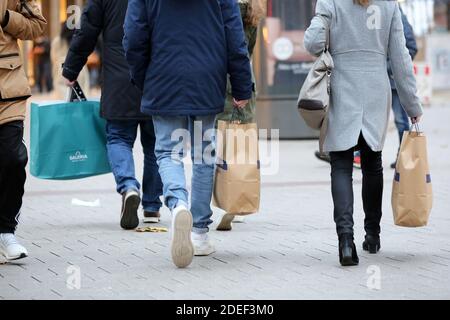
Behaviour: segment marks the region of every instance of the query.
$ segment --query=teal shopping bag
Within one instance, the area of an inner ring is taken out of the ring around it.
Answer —
[[[106,149],[106,122],[100,116],[100,103],[96,101],[82,101],[80,102],[68,102],[32,103],[31,108],[31,134],[30,157],[30,170],[32,175],[40,179],[63,180],[79,179],[111,172]]]

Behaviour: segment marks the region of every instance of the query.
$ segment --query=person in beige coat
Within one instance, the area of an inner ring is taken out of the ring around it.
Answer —
[[[34,0],[0,0],[0,7],[0,210],[0,254],[8,260],[16,260],[28,256],[27,250],[19,244],[14,235],[18,223],[24,190],[26,175],[25,168],[28,160],[26,147],[23,142],[23,134],[26,109],[26,100],[31,96],[31,92],[26,74],[23,67],[23,62],[17,40],[32,40],[42,35],[47,22],[42,15],[37,4]]]

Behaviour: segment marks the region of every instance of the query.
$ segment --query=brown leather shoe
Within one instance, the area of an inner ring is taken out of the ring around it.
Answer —
[[[216,229],[218,231],[231,231],[232,229],[232,223],[234,219],[235,216],[231,214],[224,214],[221,219],[221,220]]]

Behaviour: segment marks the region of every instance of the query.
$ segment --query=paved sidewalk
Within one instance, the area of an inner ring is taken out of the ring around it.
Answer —
[[[115,194],[113,177],[109,175],[79,181],[61,182],[41,181],[29,176],[18,235],[30,251],[30,257],[20,263],[0,265],[0,299],[274,299],[450,299],[450,144],[450,107],[437,106],[427,110],[423,126],[429,138],[429,149],[435,194],[435,203],[430,226],[418,229],[405,229],[394,226],[390,206],[390,195],[393,172],[387,167],[395,156],[397,139],[395,131],[390,129],[385,154],[385,194],[382,241],[383,248],[379,255],[371,256],[359,250],[360,266],[342,269],[338,262],[337,241],[333,224],[328,165],[315,160],[313,152],[318,144],[314,141],[283,141],[280,146],[281,166],[279,174],[263,178],[262,209],[260,213],[247,219],[244,224],[235,224],[233,232],[223,233],[212,231],[211,236],[217,247],[217,252],[210,257],[196,258],[191,266],[184,270],[175,269],[170,259],[169,234],[126,232],[119,228],[120,197]],[[356,197],[355,217],[357,246],[360,247],[363,236],[363,217],[360,197]],[[72,198],[88,201],[100,200],[102,207],[94,208],[72,206]],[[355,195],[361,194],[360,173],[356,172]],[[170,215],[165,209],[161,226],[170,227]],[[142,170],[142,151],[137,149],[138,171]],[[66,282],[76,285],[79,271],[81,289],[70,289]]]

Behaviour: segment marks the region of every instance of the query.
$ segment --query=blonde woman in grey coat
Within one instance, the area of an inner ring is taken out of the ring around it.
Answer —
[[[417,93],[411,58],[406,47],[400,10],[397,1],[356,0],[317,0],[316,14],[305,34],[305,46],[313,55],[319,55],[325,49],[327,24],[330,28],[330,52],[333,57],[335,66],[331,79],[331,100],[328,123],[329,127],[324,143],[324,151],[330,153],[332,170],[332,193],[334,204],[334,217],[339,238],[339,251],[340,263],[344,266],[357,265],[359,261],[353,236],[353,207],[354,203],[352,178],[353,152],[360,149],[363,178],[362,196],[365,215],[365,227],[366,235],[362,249],[376,254],[380,249],[380,223],[382,215],[383,176],[382,151],[387,131],[391,102],[391,92],[386,63],[388,55],[392,63],[392,69],[401,102],[413,123],[419,122],[423,112]]]

